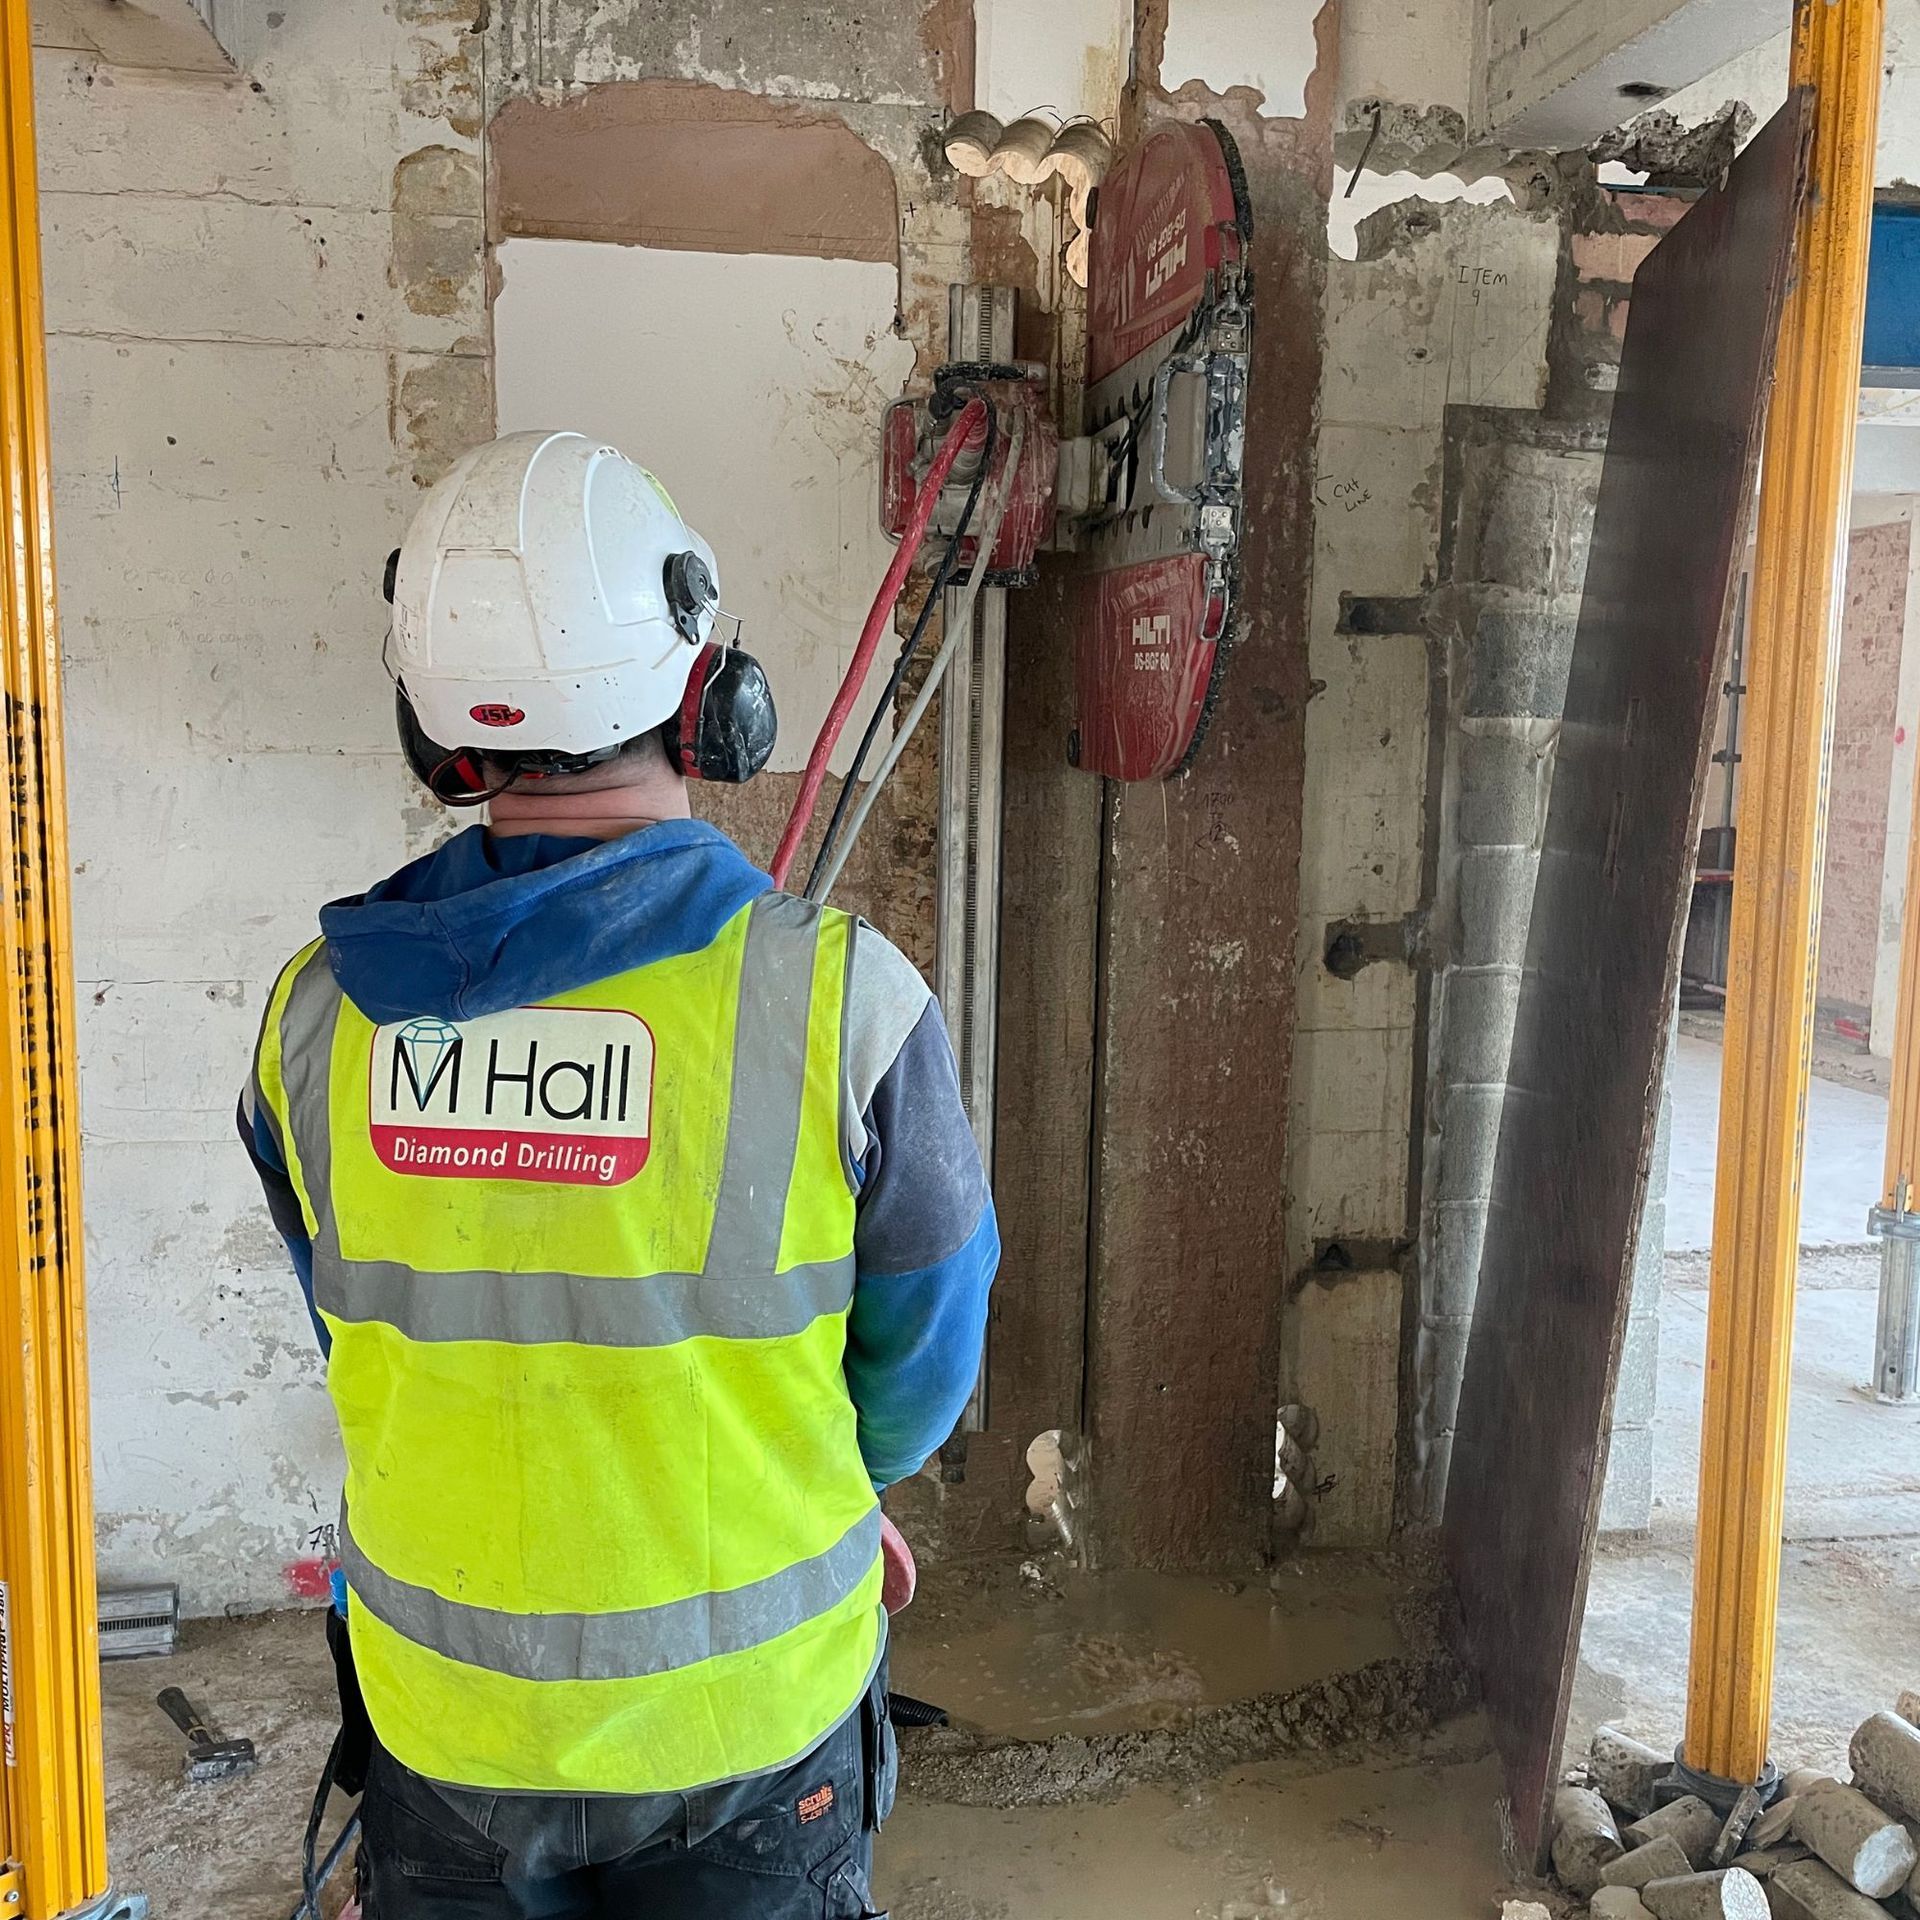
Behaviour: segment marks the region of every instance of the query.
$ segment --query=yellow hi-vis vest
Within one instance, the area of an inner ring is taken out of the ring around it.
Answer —
[[[517,1010],[453,1024],[427,1017],[376,1027],[342,994],[317,941],[280,976],[264,1024],[255,1077],[313,1238],[315,1301],[332,1334],[328,1375],[348,1463],[341,1533],[354,1658],[374,1728],[401,1763],[439,1782],[482,1789],[631,1795],[684,1790],[784,1766],[806,1754],[854,1707],[883,1651],[878,1508],[860,1453],[842,1365],[853,1286],[854,1185],[842,1131],[842,1020],[853,924],[847,916],[769,892],[735,915],[710,945]]]

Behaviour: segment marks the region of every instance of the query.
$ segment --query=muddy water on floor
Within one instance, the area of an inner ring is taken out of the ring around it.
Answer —
[[[963,1565],[936,1573],[895,1630],[894,1687],[945,1707],[957,1722],[991,1734],[1033,1738],[1115,1731],[1167,1723],[1192,1707],[1290,1690],[1404,1650],[1390,1611],[1406,1589],[1403,1576],[1326,1557],[1266,1579],[1244,1582],[1140,1573],[1088,1574],[1038,1563]]]
[[[1272,1766],[1249,1768],[1195,1790],[1140,1789],[1116,1804],[1007,1811],[904,1803],[880,1841],[877,1889],[893,1920],[1275,1920],[1482,1920],[1499,1910],[1498,1765],[1477,1753],[1482,1731],[1472,1722],[1447,1730],[1407,1763],[1291,1778]]]

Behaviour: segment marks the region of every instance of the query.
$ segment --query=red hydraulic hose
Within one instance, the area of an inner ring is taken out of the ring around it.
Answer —
[[[962,451],[979,445],[986,432],[987,412],[984,402],[977,398],[967,402],[936,451],[928,473],[919,490],[909,522],[863,628],[850,666],[811,751],[801,788],[770,867],[774,886],[783,888],[815,808],[831,756],[865,680],[881,638],[889,624],[908,573],[918,553],[947,476]]]

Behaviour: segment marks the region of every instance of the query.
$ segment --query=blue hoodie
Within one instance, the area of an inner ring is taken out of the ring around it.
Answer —
[[[953,1430],[977,1376],[999,1246],[996,1223],[940,1012],[913,965],[865,922],[857,924],[849,973],[845,1055],[848,1113],[861,1116],[848,1148],[856,1176],[856,1279],[845,1366],[863,1457],[877,1489],[915,1473]],[[328,960],[343,991],[369,1020],[384,1024],[420,1015],[466,1021],[527,1004],[708,944],[740,909],[772,884],[723,834],[702,822],[668,822],[608,842],[541,836],[497,838],[475,826],[362,895],[321,909]],[[242,1097],[240,1128],[304,1290],[323,1350],[330,1336],[313,1306],[312,1253],[303,1217],[255,1086]]]

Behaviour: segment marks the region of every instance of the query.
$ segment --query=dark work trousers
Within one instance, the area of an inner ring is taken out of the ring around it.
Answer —
[[[865,1700],[811,1755],[786,1770],[695,1792],[630,1798],[488,1793],[437,1786],[375,1748],[362,1803],[361,1889],[366,1920],[881,1920],[869,1891],[873,1836],[891,1808],[898,1757],[887,1717],[884,1668]]]

